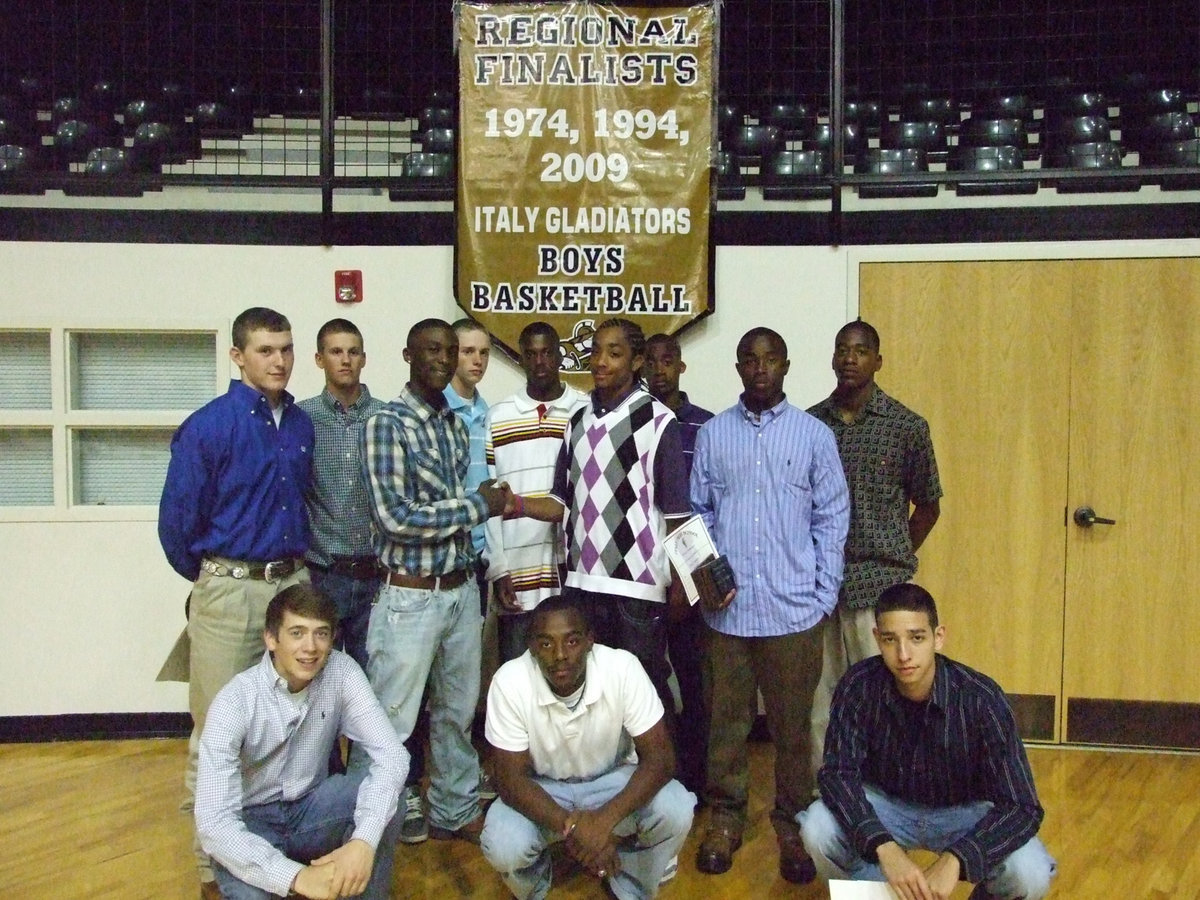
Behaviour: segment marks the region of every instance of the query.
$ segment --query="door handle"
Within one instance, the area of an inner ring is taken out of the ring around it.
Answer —
[[[1096,524],[1111,525],[1115,525],[1116,521],[1113,519],[1101,517],[1097,515],[1094,509],[1088,506],[1081,506],[1076,509],[1073,514],[1073,519],[1076,525],[1085,528],[1089,528]]]

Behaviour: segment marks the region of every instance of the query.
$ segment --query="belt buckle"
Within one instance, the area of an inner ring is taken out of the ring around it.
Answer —
[[[282,570],[292,562],[289,560],[274,560],[266,563],[264,567],[264,580],[270,583],[281,580],[291,572]],[[280,570],[280,574],[276,577],[274,573],[277,568]]]

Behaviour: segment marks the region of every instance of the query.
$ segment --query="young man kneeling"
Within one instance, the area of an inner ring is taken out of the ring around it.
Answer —
[[[649,678],[633,654],[594,643],[591,628],[580,608],[570,600],[550,597],[534,609],[526,653],[498,669],[488,694],[486,736],[494,750],[494,776],[500,798],[489,809],[481,838],[482,852],[518,900],[545,898],[552,880],[548,845],[563,840],[568,853],[587,871],[606,881],[618,900],[653,897],[690,831],[696,797],[673,778],[674,754],[663,719],[663,707]]]
[[[268,604],[264,634],[267,650],[258,664],[234,677],[214,698],[201,738],[195,809],[196,827],[204,849],[213,859],[217,884],[225,900],[249,900],[294,894],[315,900],[353,896],[382,900],[390,895],[392,861],[399,820],[394,818],[409,759],[359,666],[347,654],[331,649],[338,615],[335,605],[308,584],[297,584],[277,594]],[[327,775],[330,752],[339,735],[345,735],[371,758],[366,773]]]

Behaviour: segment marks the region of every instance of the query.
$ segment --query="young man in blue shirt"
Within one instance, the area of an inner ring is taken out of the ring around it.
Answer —
[[[261,624],[269,601],[279,591],[308,577],[304,560],[309,534],[304,495],[311,475],[314,432],[312,423],[286,390],[295,358],[289,320],[274,310],[258,307],[243,311],[233,322],[230,358],[241,372],[241,381],[231,381],[227,392],[188,417],[175,433],[159,511],[158,534],[168,561],[179,574],[194,583],[189,599],[190,678],[189,707],[194,722],[185,781],[185,812],[193,807],[198,742],[212,698],[236,674],[254,663],[263,651]],[[203,897],[217,897],[210,861],[196,841],[195,847]]]

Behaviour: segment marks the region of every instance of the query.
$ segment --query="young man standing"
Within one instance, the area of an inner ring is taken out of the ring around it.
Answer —
[[[590,367],[595,386],[588,403],[573,415],[566,431],[549,496],[542,498],[514,497],[515,507],[507,516],[529,515],[542,521],[565,522],[568,562],[563,595],[581,604],[601,643],[631,651],[645,668],[659,694],[669,722],[673,720],[673,696],[669,685],[670,667],[666,657],[666,596],[672,575],[663,544],[664,535],[690,516],[679,425],[672,413],[642,388],[639,377],[644,360],[645,342],[640,326],[628,319],[603,321],[593,336]]]
[[[467,488],[469,438],[465,424],[450,410],[444,393],[458,364],[458,340],[449,323],[427,318],[411,328],[403,356],[409,367],[410,379],[398,397],[369,419],[364,430],[363,458],[375,528],[372,539],[385,575],[368,627],[368,676],[398,735],[411,735],[428,683],[432,775],[428,793],[430,836],[439,839],[458,837],[477,842],[483,821],[479,806],[480,762],[469,737],[481,683],[481,618],[471,529],[504,510],[506,493],[487,480],[474,489]]]
[[[569,854],[590,873],[607,881],[613,895],[624,900],[655,897],[668,866],[684,843],[692,822],[695,797],[672,778],[674,760],[660,702],[642,667],[629,653],[594,643],[592,631],[581,609],[569,600],[551,597],[533,611],[527,653],[501,667],[489,688],[486,735],[493,748],[500,799],[490,807],[480,845],[487,860],[497,869],[516,898],[541,900],[550,889],[551,861],[546,847],[562,840]]]
[[[306,499],[312,540],[306,557],[313,584],[338,608],[337,636],[341,647],[365,670],[367,664],[366,635],[371,606],[379,585],[378,563],[371,544],[370,504],[362,474],[360,447],[363,427],[368,417],[383,407],[384,402],[373,397],[359,378],[367,360],[360,330],[348,320],[337,318],[325,323],[318,332],[315,363],[324,373],[325,387],[322,393],[297,404],[311,417],[315,428],[314,473]]]
[[[444,392],[449,407],[467,426],[469,438],[469,463],[466,486],[468,490],[473,490],[488,477],[485,449],[487,404],[477,387],[486,373],[490,359],[491,340],[486,328],[470,319],[462,318],[452,325],[459,343],[458,359],[454,374]],[[480,566],[477,574],[482,600],[486,602],[487,581],[482,578],[482,563],[485,546],[485,530],[482,524],[472,529],[471,538]]]
[[[704,771],[707,741],[707,718],[705,714],[702,683],[702,664],[705,626],[699,607],[689,604],[680,583],[673,581],[668,594],[668,618],[667,635],[669,659],[679,687],[681,706],[675,737],[680,779],[688,789],[700,795],[704,788]],[[655,334],[647,340],[643,376],[651,395],[674,413],[679,424],[686,476],[690,477],[696,439],[700,426],[713,417],[712,412],[694,405],[679,387],[680,377],[687,369],[678,340],[673,335]]]
[[[185,778],[185,812],[192,808],[199,741],[212,698],[236,674],[254,663],[263,651],[261,624],[268,602],[279,591],[308,577],[303,558],[310,540],[304,497],[311,475],[314,427],[286,390],[295,359],[289,320],[274,310],[258,307],[245,310],[233,321],[231,359],[241,372],[241,381],[231,381],[227,392],[188,417],[175,433],[159,511],[158,532],[166,557],[177,573],[194,583],[189,599],[190,678],[189,707],[194,723]],[[210,861],[197,841],[194,846],[204,900],[218,897]]]
[[[243,900],[292,895],[313,898],[360,896],[372,900],[390,897],[397,797],[407,766],[407,756],[360,668],[345,655],[332,649],[338,613],[334,604],[308,584],[296,584],[279,593],[268,603],[262,637],[267,649],[257,665],[234,677],[215,697],[201,738],[195,814],[198,835],[213,859],[221,893],[228,900]],[[356,775],[328,774],[328,758],[340,734],[352,740],[370,760],[370,771]]]
[[[490,476],[509,485],[514,493],[536,497],[546,496],[550,489],[566,426],[573,413],[587,403],[587,395],[562,381],[560,374],[561,356],[559,336],[548,322],[533,322],[523,329],[518,340],[519,362],[526,378],[525,388],[491,407],[488,414],[486,454]],[[503,520],[496,516],[486,522],[488,575],[499,611],[498,622],[500,663],[513,659],[525,652],[531,613],[542,600],[560,593],[565,556],[560,525],[527,518]]]
[[[816,877],[794,818],[807,804],[815,787],[809,752],[810,702],[820,674],[822,632],[836,604],[842,569],[842,549],[848,526],[850,500],[833,436],[826,426],[787,402],[783,384],[790,366],[785,342],[776,331],[760,327],[749,330],[738,343],[736,368],[745,388],[738,403],[703,425],[698,436],[691,478],[692,506],[704,519],[718,551],[727,557],[736,579],[736,589],[716,597],[711,582],[701,586],[703,613],[709,629],[705,681],[711,700],[706,795],[713,814],[696,858],[697,869],[711,875],[727,872],[741,843],[747,815],[749,769],[746,742],[754,718],[756,693],[760,690],[775,748],[775,794],[771,818],[779,846],[779,874],[790,883],[806,883]]]
[[[822,763],[824,738],[834,686],[850,665],[878,652],[873,635],[875,601],[886,587],[911,580],[917,570],[917,552],[939,517],[942,492],[928,426],[924,419],[882,391],[873,380],[883,363],[878,332],[861,319],[843,326],[836,335],[832,366],[838,382],[831,396],[808,410],[833,430],[851,496],[851,521],[845,548],[844,575],[836,614],[825,634],[822,675],[813,702],[812,733],[814,769]]]
[[[835,689],[824,763],[818,777],[822,797],[798,817],[805,843],[823,878],[886,881],[903,900],[947,900],[961,879],[975,884],[971,900],[1039,900],[1046,895],[1057,865],[1036,835],[1044,815],[1014,717],[1002,689],[990,678],[940,654],[946,637],[933,598],[921,587],[908,583],[885,588],[874,607],[875,637],[881,654],[853,665]],[[905,851],[918,847],[934,852],[937,859],[922,869]]]

